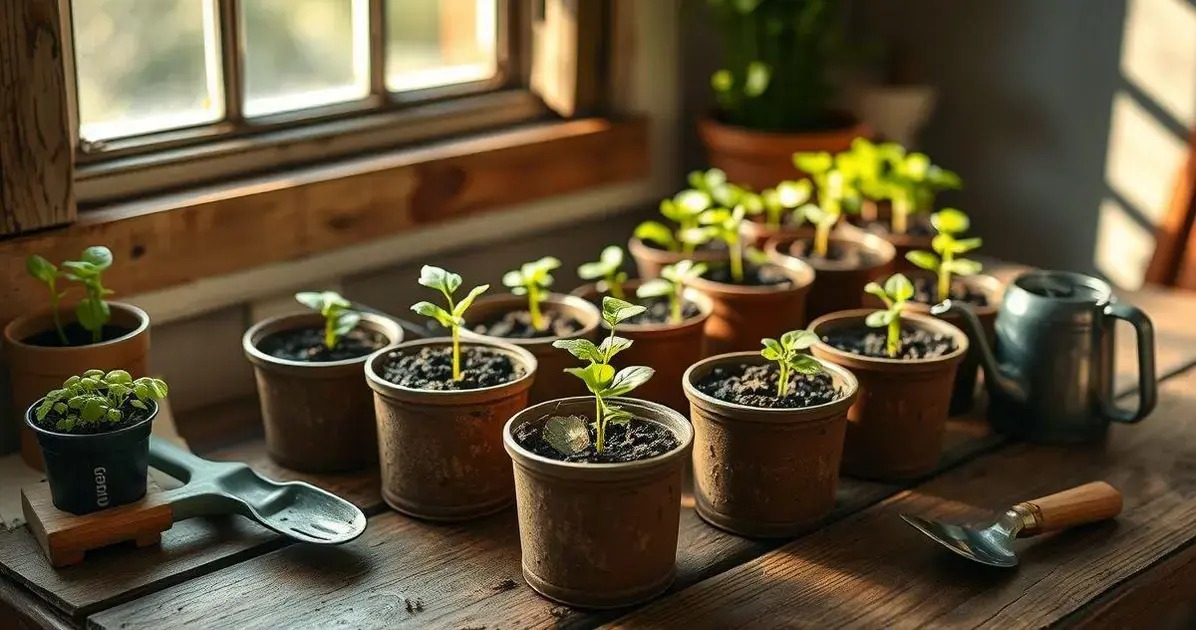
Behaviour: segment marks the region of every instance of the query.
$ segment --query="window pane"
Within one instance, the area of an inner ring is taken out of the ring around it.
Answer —
[[[497,0],[387,0],[386,12],[388,49],[386,61],[388,89],[395,92],[486,80],[495,77],[497,70]]]
[[[368,0],[242,0],[242,40],[244,44],[245,115],[251,116],[290,111],[365,98],[369,92]]]
[[[202,0],[86,0],[73,2],[72,10],[81,138],[92,141],[123,137],[212,122],[223,116],[216,23],[212,3]]]

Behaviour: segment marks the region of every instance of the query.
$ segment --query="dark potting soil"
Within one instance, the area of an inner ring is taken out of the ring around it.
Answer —
[[[870,251],[857,246],[847,246],[834,242],[829,243],[826,256],[817,256],[812,254],[813,242],[809,240],[794,242],[790,252],[796,256],[815,264],[820,261],[834,263],[837,267],[852,268],[871,266],[874,262],[875,258]]]
[[[703,393],[726,402],[761,408],[802,408],[833,402],[839,395],[831,376],[824,372],[811,376],[798,373],[792,373],[785,397],[777,397],[779,371],[775,365],[751,365],[742,364],[734,366],[718,366],[695,384],[697,389]]]
[[[792,284],[791,278],[778,267],[770,266],[758,266],[745,264],[744,269],[744,282],[734,282],[731,275],[730,268],[726,266],[713,267],[701,277],[714,282],[741,286],[770,286],[783,287]]]
[[[542,311],[542,317],[548,321],[545,330],[538,330],[533,327],[530,312],[522,310],[508,312],[497,318],[474,326],[474,332],[488,336],[512,339],[531,339],[551,337],[568,337],[583,329],[584,325],[576,318],[566,313],[550,310]]]
[[[664,324],[670,322],[670,306],[667,298],[651,298],[638,302],[642,305],[647,307],[646,311],[625,321],[625,324],[639,325],[650,324]],[[701,309],[694,303],[683,299],[682,304],[682,321],[691,319],[701,314]]]
[[[516,429],[514,437],[519,445],[535,454],[559,461],[593,463],[615,463],[636,461],[658,456],[670,452],[679,446],[679,441],[672,431],[659,424],[636,418],[623,425],[608,425],[605,438],[604,451],[598,454],[595,447],[596,433],[590,417],[582,417],[590,431],[591,444],[581,452],[566,456],[548,443],[542,436],[543,423],[526,423]]]
[[[507,354],[492,349],[468,346],[461,348],[462,380],[452,379],[452,351],[450,346],[422,346],[416,352],[397,350],[389,353],[382,365],[381,374],[382,378],[394,384],[413,389],[440,391],[468,390],[501,385],[523,376],[524,370],[515,364]]]
[[[63,346],[55,329],[51,328],[23,339],[22,342],[28,345],[44,347],[80,347],[93,344],[92,333],[84,328],[78,322],[70,322],[63,327],[68,341],[67,345]],[[101,331],[101,342],[111,341],[125,336],[132,333],[134,329],[119,326],[105,325]]]
[[[893,234],[891,223],[887,220],[877,220],[858,224],[865,230],[879,236],[888,236]],[[933,236],[934,232],[931,226],[919,221],[912,220],[908,226],[904,236],[922,237]]]
[[[694,247],[694,253],[719,252],[725,252],[728,248],[726,244],[721,241],[710,241],[700,244]],[[643,241],[644,245],[652,249],[664,251],[668,251],[668,248],[651,241]]]
[[[280,359],[305,362],[328,362],[359,358],[365,356],[387,345],[387,340],[383,335],[360,328],[354,329],[342,337],[331,351],[324,344],[324,328],[311,327],[285,330],[270,334],[262,339],[258,344],[258,349],[264,353]]]
[[[963,302],[975,306],[984,307],[990,305],[986,293],[974,290],[961,280],[953,278],[951,283],[949,296],[951,300]],[[938,303],[938,288],[936,279],[928,277],[918,277],[913,279],[915,294],[913,300],[920,303],[933,305]]]
[[[900,339],[900,351],[896,359],[907,360],[930,359],[941,357],[956,350],[957,344],[951,336],[909,327],[903,327]],[[890,358],[885,349],[887,335],[884,329],[860,328],[837,331],[831,335],[823,336],[822,341],[842,351],[874,358]]]
[[[121,421],[116,423],[108,422],[94,423],[83,425],[77,425],[68,431],[57,428],[57,422],[64,416],[52,411],[41,421],[34,419],[35,424],[44,430],[60,433],[66,433],[74,435],[89,435],[114,432],[137,424],[148,418],[150,411],[135,408],[130,404],[126,404],[120,408],[123,416]]]

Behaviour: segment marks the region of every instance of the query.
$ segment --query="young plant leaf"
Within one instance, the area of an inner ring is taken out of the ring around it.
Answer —
[[[895,302],[903,302],[908,300],[914,296],[914,287],[910,280],[903,274],[897,273],[890,277],[886,282],[884,288],[884,292]]]
[[[605,389],[601,392],[601,396],[606,397],[621,396],[628,393],[649,380],[654,375],[655,370],[649,367],[641,366],[631,366],[621,370],[616,374]]]
[[[880,310],[869,313],[866,317],[865,322],[867,326],[874,328],[879,328],[887,326],[892,320],[892,313],[887,310]]]
[[[448,328],[458,325],[458,321],[454,316],[435,304],[426,301],[422,301],[412,305],[411,310],[417,313],[431,318],[438,322],[441,326]]]
[[[634,305],[622,300],[608,296],[604,296],[602,303],[603,318],[612,327],[630,318],[640,314],[646,311],[646,307],[639,305]]]
[[[598,363],[603,362],[604,358],[603,351],[597,346],[587,339],[560,339],[553,342],[553,347],[566,350],[576,357],[583,360]]]
[[[489,289],[490,285],[486,284],[472,289],[469,294],[454,307],[453,314],[454,318],[458,319],[462,318],[467,309],[472,305],[476,298]]]
[[[542,431],[545,441],[556,450],[567,456],[583,452],[591,445],[591,439],[584,419],[575,415],[569,416],[553,416],[547,420]]]
[[[54,283],[58,275],[58,268],[41,256],[34,254],[26,258],[26,268],[28,273],[33,277],[48,285]]]
[[[664,278],[656,278],[644,282],[637,288],[636,293],[637,297],[642,298],[664,297],[669,295],[673,290],[673,286],[671,282]]]
[[[931,218],[932,225],[937,232],[955,235],[967,232],[970,227],[970,221],[966,214],[956,209],[950,208],[946,208],[933,214]]]
[[[619,353],[633,345],[632,340],[613,335],[604,339],[598,347],[598,349],[603,361],[609,363],[611,359]]]
[[[929,252],[919,250],[907,252],[906,259],[911,263],[920,268],[932,271],[936,271],[939,269],[940,261],[938,257]]]
[[[596,394],[603,391],[615,376],[615,370],[612,366],[600,363],[593,363],[583,368],[566,368],[564,371],[581,379],[590,391]]]

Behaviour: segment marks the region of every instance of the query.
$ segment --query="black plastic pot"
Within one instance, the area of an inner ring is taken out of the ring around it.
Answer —
[[[26,423],[34,431],[46,463],[46,473],[54,506],[62,511],[80,515],[134,502],[145,496],[148,467],[148,447],[153,421],[158,412],[158,405],[149,401],[152,406],[149,417],[138,424],[108,433],[88,434],[68,434],[45,430],[34,423],[34,412],[42,401],[38,400],[26,411]]]

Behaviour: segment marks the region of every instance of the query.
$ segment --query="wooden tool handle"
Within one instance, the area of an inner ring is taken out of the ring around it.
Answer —
[[[1099,481],[1086,484],[1057,493],[1022,503],[1014,508],[1030,514],[1021,536],[1031,536],[1041,533],[1059,530],[1112,518],[1118,515],[1122,509],[1122,494],[1106,482]]]

